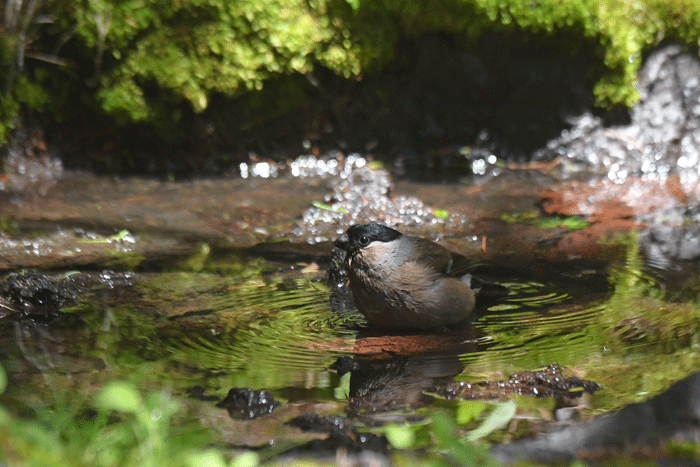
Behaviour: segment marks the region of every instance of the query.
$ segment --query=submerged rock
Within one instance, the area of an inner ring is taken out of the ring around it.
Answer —
[[[691,375],[673,385],[666,391],[644,402],[629,405],[616,412],[600,416],[587,423],[579,423],[563,429],[545,434],[533,439],[520,440],[494,447],[492,452],[500,461],[509,462],[519,459],[528,459],[538,462],[567,462],[575,459],[600,457],[601,454],[628,453],[637,450],[658,448],[668,441],[691,442],[700,443],[700,372]]]
[[[224,399],[217,403],[216,407],[227,409],[231,418],[242,420],[248,420],[272,413],[280,404],[274,400],[272,394],[266,391],[258,391],[246,388],[232,388]]]
[[[0,282],[0,311],[13,311],[17,313],[16,317],[40,320],[50,320],[64,315],[62,308],[73,305],[88,293],[94,293],[97,288],[108,289],[119,287],[127,287],[133,285],[133,273],[120,273],[107,270],[93,273],[87,272],[79,273],[75,272],[61,275],[47,274],[38,271],[30,270],[19,273],[11,273]]]
[[[566,376],[558,365],[552,364],[541,370],[535,371],[525,371],[511,375],[507,380],[499,381],[485,381],[474,383],[470,383],[463,381],[455,381],[448,384],[437,393],[449,400],[456,399],[491,399],[501,397],[507,394],[516,394],[529,396],[537,398],[544,398],[553,397],[559,399],[570,399],[582,396],[584,392],[592,394],[600,387],[597,383],[581,379],[575,376]]]
[[[322,417],[317,415],[303,415],[294,418],[287,423],[304,431],[328,434],[325,438],[312,441],[284,452],[280,456],[280,460],[287,461],[311,456],[315,459],[334,459],[341,465],[362,465],[385,466],[392,465],[387,456],[389,443],[384,435],[360,431],[355,426],[348,418],[335,415],[330,415]],[[339,462],[342,457],[345,462]]]
[[[57,315],[64,304],[74,299],[81,291],[79,284],[69,278],[63,279],[51,279],[45,275],[36,271],[26,271],[28,272],[10,274],[0,285],[0,295],[10,303],[12,308],[24,315],[42,315],[48,317]]]

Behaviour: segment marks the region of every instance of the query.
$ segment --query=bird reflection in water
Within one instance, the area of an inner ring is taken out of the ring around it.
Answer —
[[[374,413],[401,410],[415,410],[432,404],[434,399],[429,393],[434,393],[452,381],[464,368],[460,356],[474,351],[476,347],[473,328],[468,322],[452,329],[433,334],[426,333],[404,334],[376,334],[369,330],[361,332],[356,341],[354,356],[340,358],[334,366],[339,376],[350,371],[349,400],[349,411],[357,413]]]

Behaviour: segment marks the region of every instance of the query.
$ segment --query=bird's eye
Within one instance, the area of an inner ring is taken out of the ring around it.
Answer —
[[[363,246],[367,246],[370,242],[369,238],[368,237],[363,235],[364,236],[360,236],[359,241],[360,245]]]

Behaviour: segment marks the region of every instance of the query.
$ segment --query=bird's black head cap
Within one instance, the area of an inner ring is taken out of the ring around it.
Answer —
[[[402,236],[400,232],[394,229],[382,225],[374,224],[357,224],[350,227],[345,234],[340,237],[334,242],[334,246],[340,248],[349,252],[358,250],[365,247],[374,241],[389,242],[394,240]]]

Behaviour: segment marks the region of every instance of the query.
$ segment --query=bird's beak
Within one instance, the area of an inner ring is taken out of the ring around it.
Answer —
[[[334,241],[333,244],[336,247],[347,251],[348,246],[349,248],[349,243],[350,243],[348,235],[345,232],[344,234]]]

